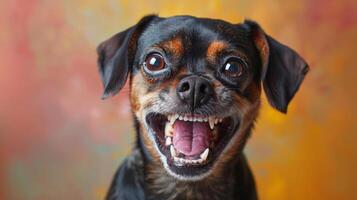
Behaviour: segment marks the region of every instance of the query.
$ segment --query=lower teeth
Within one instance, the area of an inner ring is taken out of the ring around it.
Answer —
[[[170,152],[172,157],[173,157],[175,164],[181,165],[184,164],[200,164],[204,163],[207,159],[209,152],[209,148],[208,148],[199,155],[201,156],[197,159],[187,159],[178,157],[177,158],[178,154],[176,150],[173,145],[170,145]]]

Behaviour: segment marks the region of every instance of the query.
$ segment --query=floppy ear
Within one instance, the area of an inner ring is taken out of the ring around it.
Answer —
[[[158,17],[155,15],[150,15],[143,18],[135,25],[123,31],[116,34],[110,38],[103,42],[97,47],[98,59],[99,72],[101,77],[104,88],[104,92],[102,98],[103,99],[107,98],[116,94],[124,86],[127,79],[128,75],[131,70],[135,54],[137,44],[137,40],[140,35],[151,21]]]
[[[249,29],[251,37],[260,55],[262,65],[261,78],[263,82],[264,91],[271,106],[283,113],[287,113],[287,108],[289,103],[293,98],[309,69],[308,64],[293,50],[277,41],[265,33],[264,32],[257,23],[249,20],[244,20],[244,26]]]

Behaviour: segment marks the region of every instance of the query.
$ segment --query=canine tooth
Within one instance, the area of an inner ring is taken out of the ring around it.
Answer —
[[[169,124],[171,123],[166,123],[165,130],[165,136],[170,137],[171,137],[173,136],[172,131],[173,133],[173,129],[171,125]]]
[[[177,154],[172,144],[170,147],[170,150],[171,156],[175,158],[176,156],[177,158]]]
[[[205,148],[207,149],[200,155],[200,158],[203,160],[201,161],[205,161],[207,159],[209,152],[209,148]]]
[[[173,125],[176,120],[178,117],[178,115],[176,114],[174,115],[170,115],[169,121],[170,125]]]
[[[208,121],[209,121],[210,128],[213,129],[214,129],[214,124],[215,126],[214,120],[215,122],[215,117],[211,116],[210,116]]]
[[[166,146],[168,146],[172,144],[172,138],[171,137],[167,137],[165,143]]]

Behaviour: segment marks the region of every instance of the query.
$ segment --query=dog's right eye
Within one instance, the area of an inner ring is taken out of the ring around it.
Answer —
[[[158,53],[151,53],[153,54],[149,54],[146,58],[144,64],[148,70],[153,71],[159,71],[165,68],[166,66],[165,60],[164,60],[163,56]]]

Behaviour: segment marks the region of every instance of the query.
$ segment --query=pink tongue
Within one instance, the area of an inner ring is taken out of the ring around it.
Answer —
[[[176,120],[173,127],[174,129],[173,140],[173,144],[176,149],[180,152],[188,156],[196,155],[202,153],[205,149],[209,147],[211,135],[211,130],[207,122],[192,122],[186,121]]]

